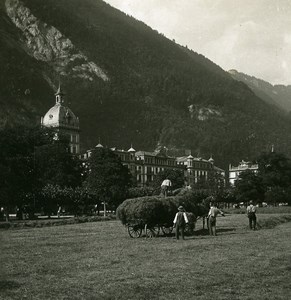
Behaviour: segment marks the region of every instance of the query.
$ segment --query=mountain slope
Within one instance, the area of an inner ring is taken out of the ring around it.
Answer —
[[[277,148],[290,154],[291,145],[290,122],[274,106],[267,104],[259,98],[244,84],[232,79],[229,74],[203,56],[174,43],[141,22],[120,12],[100,0],[70,0],[70,6],[66,0],[6,0],[0,4],[0,32],[1,36],[0,61],[3,68],[0,77],[0,103],[1,107],[0,120],[5,126],[19,122],[36,122],[54,103],[54,92],[60,78],[67,95],[67,103],[80,119],[82,149],[94,146],[100,137],[104,145],[129,148],[131,143],[137,149],[151,150],[159,144],[164,144],[173,151],[187,148],[192,150],[192,154],[206,157],[213,155],[218,164],[225,167],[229,162],[253,158],[259,151],[267,149],[274,143]]]
[[[286,86],[282,85],[273,85],[265,81],[249,75],[239,72],[235,70],[229,70],[229,72],[234,79],[243,82],[249,86],[254,92],[257,96],[269,103],[276,106],[285,111],[290,112],[291,110],[291,85]]]

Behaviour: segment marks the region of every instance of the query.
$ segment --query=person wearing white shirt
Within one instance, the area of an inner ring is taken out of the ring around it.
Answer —
[[[180,233],[180,229],[181,231],[181,236],[184,241],[184,233],[185,225],[189,222],[185,211],[182,205],[178,207],[178,211],[176,214],[173,222],[174,226],[176,229],[175,235],[177,240],[179,239]]]
[[[161,185],[161,190],[164,196],[167,197],[168,193],[168,192],[170,189],[172,185],[172,184],[171,180],[170,180],[166,178],[165,181],[164,179]]]
[[[209,231],[210,235],[216,236],[217,235],[216,230],[216,218],[218,214],[222,214],[220,215],[224,216],[224,213],[220,210],[217,207],[215,203],[210,203],[210,209],[208,215],[208,223]]]
[[[253,205],[253,201],[251,200],[250,199],[249,206],[247,208],[247,215],[249,219],[249,225],[250,229],[256,230],[256,222],[257,224],[256,215],[256,206]]]

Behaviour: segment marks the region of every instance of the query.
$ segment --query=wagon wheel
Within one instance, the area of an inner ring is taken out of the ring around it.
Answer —
[[[154,227],[148,226],[146,224],[145,229],[146,237],[151,237],[149,238],[156,237],[159,235],[159,226],[152,226]]]
[[[141,235],[142,231],[142,227],[139,225],[128,225],[128,232],[130,237],[133,238],[139,238]]]
[[[164,235],[169,236],[170,236],[173,230],[173,228],[174,227],[170,226],[169,227],[164,225],[162,227],[161,225],[161,229],[164,234]]]

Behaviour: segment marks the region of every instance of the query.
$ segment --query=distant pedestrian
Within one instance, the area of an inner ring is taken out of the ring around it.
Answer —
[[[247,208],[247,215],[249,219],[249,228],[254,230],[256,230],[256,206],[253,205],[253,201],[252,200],[249,202],[249,206]]]
[[[59,219],[62,213],[62,208],[59,204],[57,214],[57,216]]]
[[[178,209],[178,211],[175,216],[173,223],[176,230],[175,235],[177,240],[178,240],[180,235],[180,230],[181,232],[181,236],[184,241],[184,232],[186,224],[189,222],[185,211],[183,207],[184,206],[179,206]]]
[[[1,207],[0,210],[0,221],[4,221],[4,207]]]
[[[162,193],[164,196],[165,197],[167,197],[170,189],[172,185],[171,179],[170,181],[167,177],[165,180],[164,179],[161,185],[161,189]]]
[[[217,235],[216,230],[216,218],[218,214],[222,214],[220,215],[224,216],[224,213],[220,210],[218,209],[216,204],[215,202],[211,202],[210,205],[210,209],[208,213],[208,222],[209,234],[215,236]]]

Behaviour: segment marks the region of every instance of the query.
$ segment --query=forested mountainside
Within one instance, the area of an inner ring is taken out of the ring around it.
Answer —
[[[132,143],[136,150],[153,150],[159,145],[164,145],[173,152],[182,149],[192,149],[192,156],[214,157],[218,166],[225,167],[230,163],[236,163],[242,159],[251,159],[263,150],[270,149],[270,144],[275,144],[277,149],[290,154],[291,142],[290,121],[274,106],[260,99],[243,83],[236,81],[226,72],[206,58],[173,42],[141,22],[113,8],[101,0],[5,0],[0,3],[0,34],[1,38],[0,55],[1,70],[0,77],[0,126],[12,126],[17,123],[36,123],[55,102],[54,94],[60,78],[65,91],[67,104],[80,119],[81,133],[81,141],[83,149],[97,145],[99,138],[104,145],[128,149]]]
[[[275,105],[284,111],[289,112],[291,111],[291,85],[274,85],[261,79],[239,72],[236,70],[229,70],[230,75],[236,80],[243,82],[249,86],[257,96],[264,100],[268,103]]]

